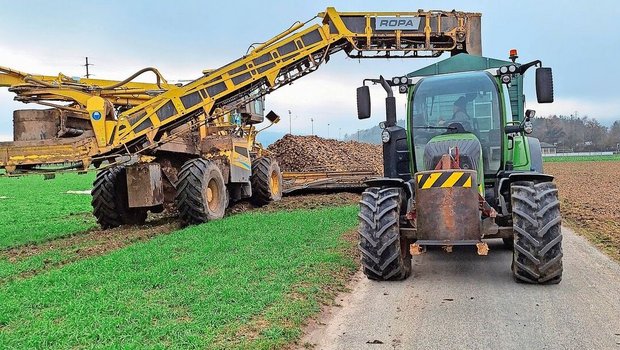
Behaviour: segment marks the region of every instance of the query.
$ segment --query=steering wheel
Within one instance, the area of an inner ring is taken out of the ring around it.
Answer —
[[[452,122],[448,125],[448,129],[445,134],[468,133],[466,132],[469,132],[462,123],[470,124],[468,122],[460,121],[456,122]]]

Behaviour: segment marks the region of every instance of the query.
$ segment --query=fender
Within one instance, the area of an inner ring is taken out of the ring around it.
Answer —
[[[553,181],[554,177],[551,175],[533,171],[529,172],[513,172],[506,174],[499,180],[497,193],[498,195],[499,205],[503,216],[509,214],[507,204],[505,198],[500,194],[504,192],[503,191],[505,186],[510,186],[511,183],[517,181],[549,182]]]
[[[392,178],[385,177],[381,178],[376,178],[368,180],[364,182],[367,186],[372,187],[399,187],[404,189],[408,197],[409,198],[413,198],[415,192],[411,181],[405,181],[400,178]]]
[[[541,173],[543,172],[543,165],[542,150],[539,139],[531,137],[526,137],[528,143],[530,155],[530,167],[533,171]]]

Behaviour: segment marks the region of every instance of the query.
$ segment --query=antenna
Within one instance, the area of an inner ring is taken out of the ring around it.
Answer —
[[[85,57],[85,65],[84,65],[86,69],[86,73],[85,77],[88,79],[89,79],[91,74],[89,72],[89,66],[93,66],[94,65],[89,63],[89,58],[87,57]]]

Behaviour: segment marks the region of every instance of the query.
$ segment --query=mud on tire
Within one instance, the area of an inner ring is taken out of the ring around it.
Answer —
[[[513,274],[517,281],[536,284],[558,284],[562,278],[562,241],[560,203],[558,199],[558,192],[554,183],[546,182],[518,181],[511,185],[514,237],[513,260],[512,266]]]
[[[368,188],[362,195],[360,203],[359,222],[359,248],[361,255],[361,261],[364,273],[369,279],[378,280],[401,280],[407,278],[411,272],[411,257],[406,239],[400,237],[400,212],[403,193],[400,188]]]
[[[251,202],[256,205],[261,206],[268,204],[271,202],[281,200],[282,196],[282,175],[278,163],[273,159],[266,157],[262,157],[253,161],[252,166],[251,184],[252,192]]]
[[[179,212],[179,216],[184,224],[198,224],[213,220],[222,218],[228,205],[228,195],[222,174],[219,168],[214,162],[198,158],[187,161],[182,167],[178,175],[178,179],[175,200],[176,206]]]
[[[147,216],[147,209],[141,208],[128,208],[128,197],[126,179],[126,169],[123,167],[114,167],[99,172],[93,184],[93,190],[91,191],[92,199],[93,214],[96,218],[100,226],[104,229],[112,228],[120,226],[124,224],[134,225],[143,224]]]

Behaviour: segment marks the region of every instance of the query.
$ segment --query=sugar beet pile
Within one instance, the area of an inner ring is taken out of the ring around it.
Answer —
[[[375,171],[378,175],[383,173],[382,150],[381,145],[374,145],[352,141],[339,141],[332,139],[326,139],[315,136],[303,136],[287,135],[268,147],[268,151],[276,158],[282,171],[296,172],[317,171]]]

